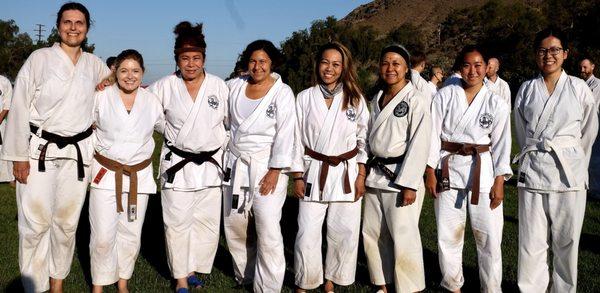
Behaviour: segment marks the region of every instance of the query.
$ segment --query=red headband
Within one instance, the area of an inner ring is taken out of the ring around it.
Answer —
[[[199,52],[204,54],[205,52],[205,48],[199,47],[181,47],[183,48],[178,48],[174,50],[174,53],[176,56],[182,53],[189,52]]]

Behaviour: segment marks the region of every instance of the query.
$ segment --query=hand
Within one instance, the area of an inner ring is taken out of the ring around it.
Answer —
[[[102,91],[107,87],[112,85],[117,81],[111,76],[102,80],[96,87],[96,91]]]
[[[416,199],[416,191],[408,188],[403,188],[401,192],[403,200],[401,207],[402,206],[406,206],[410,205],[414,203]]]
[[[302,199],[304,198],[305,190],[305,184],[304,180],[293,180],[293,187],[294,197],[299,198],[297,199]]]
[[[494,181],[494,183],[491,189],[489,194],[491,202],[490,203],[490,207],[492,210],[498,207],[502,202],[504,198],[504,180],[503,176],[497,176]]]
[[[276,187],[280,173],[280,169],[269,169],[269,170],[265,175],[260,181],[259,184],[260,188],[259,189],[259,193],[264,196],[268,195],[273,193]]]
[[[436,189],[437,187],[437,180],[435,174],[435,170],[432,168],[428,166],[427,168],[426,166],[426,179],[425,184],[426,190],[430,193],[433,198],[437,198],[438,197]]]
[[[359,173],[356,179],[355,184],[355,196],[354,200],[355,202],[359,200],[362,196],[363,197],[366,191],[365,182],[365,177],[363,174]]]
[[[30,171],[30,165],[29,161],[14,161],[13,164],[13,174],[18,182],[22,184],[27,184],[27,179],[29,175]]]

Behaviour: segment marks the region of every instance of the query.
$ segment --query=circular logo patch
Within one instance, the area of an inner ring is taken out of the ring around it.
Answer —
[[[483,113],[479,118],[479,126],[485,129],[489,128],[493,123],[493,117],[492,115],[488,113]]]
[[[356,119],[356,114],[357,116],[356,110],[352,107],[351,107],[347,109],[346,113],[347,119],[351,121],[355,121]]]
[[[216,109],[218,108],[219,104],[219,102],[216,96],[212,95],[208,97],[208,104],[211,108]]]
[[[396,117],[402,117],[406,116],[409,110],[409,106],[408,105],[405,101],[402,101],[395,107],[393,112]]]
[[[274,118],[276,114],[276,109],[277,111],[275,104],[273,104],[273,103],[269,105],[266,111],[266,116],[270,118]]]

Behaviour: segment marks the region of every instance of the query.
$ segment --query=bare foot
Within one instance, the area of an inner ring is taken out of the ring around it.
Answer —
[[[62,293],[63,291],[63,280],[61,279],[56,279],[50,278],[50,288],[49,292],[52,293]]]
[[[118,293],[129,293],[128,286],[127,287],[128,281],[129,280],[123,279],[119,279],[119,280],[117,284],[118,289]]]
[[[334,292],[334,283],[330,280],[326,280],[324,287],[324,292]]]
[[[295,292],[296,293],[306,293],[306,290],[299,287],[296,287]]]
[[[103,291],[103,286],[95,285],[93,285],[92,289],[92,293],[102,293]]]
[[[381,293],[387,293],[388,291],[386,285],[380,285],[379,288],[380,289],[376,292]]]

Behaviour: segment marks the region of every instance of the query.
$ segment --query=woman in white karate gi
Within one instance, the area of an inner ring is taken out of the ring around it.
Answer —
[[[519,199],[519,254],[518,285],[521,292],[577,292],[577,270],[578,248],[584,217],[588,184],[588,168],[593,144],[598,132],[598,115],[594,97],[585,81],[567,74],[562,67],[563,63],[568,56],[568,41],[564,33],[554,28],[548,28],[538,33],[534,41],[534,50],[540,74],[535,78],[524,82],[517,93],[514,111],[516,135],[521,151],[514,160],[519,162],[519,173],[517,186]],[[548,288],[550,278],[547,257],[547,250],[551,244],[553,255],[552,287]]]
[[[369,174],[366,180],[367,191],[365,197],[365,202],[362,235],[371,281],[381,292],[387,292],[387,284],[392,284],[397,292],[415,292],[425,289],[425,280],[422,249],[418,224],[424,196],[423,175],[428,154],[431,135],[431,121],[429,115],[430,98],[416,88],[411,81],[410,53],[401,45],[392,45],[383,49],[380,55],[378,90],[371,103],[372,112],[368,140],[370,155],[368,163]]]
[[[281,76],[272,71],[282,62],[282,55],[270,41],[258,40],[249,44],[242,54],[241,63],[249,74],[229,81],[229,90],[231,138],[228,147],[228,166],[232,175],[224,194],[224,227],[229,250],[232,256],[236,281],[240,284],[253,283],[254,292],[279,292],[283,284],[285,269],[284,250],[280,224],[282,206],[286,198],[288,178],[286,174],[292,164],[294,140],[294,130],[296,118],[293,93],[290,87],[283,83]]]
[[[5,77],[0,75],[0,151],[2,148],[3,141],[5,138],[5,129],[6,123],[4,122],[7,115],[9,111],[12,98],[13,90],[11,82]],[[0,160],[0,182],[10,182],[11,185],[14,186],[14,177],[12,173],[12,162],[4,160]]]
[[[160,165],[161,199],[167,246],[167,258],[173,276],[177,281],[176,290],[186,292],[189,286],[202,287],[204,282],[197,277],[195,273],[207,274],[211,272],[218,245],[219,237],[223,171],[223,148],[227,142],[227,133],[225,127],[228,112],[227,103],[228,90],[223,80],[205,71],[206,44],[202,30],[202,24],[193,25],[188,22],[182,22],[175,27],[176,39],[174,49],[175,60],[178,68],[176,73],[163,78],[150,85],[149,90],[157,95],[163,106],[166,120]]]
[[[346,286],[352,284],[355,278],[361,214],[361,198],[365,191],[365,184],[367,154],[365,148],[369,113],[364,99],[358,87],[356,71],[349,50],[339,42],[324,44],[315,55],[315,85],[299,93],[296,101],[297,125],[295,154],[291,170],[294,174],[294,195],[299,199],[298,230],[294,252],[294,265],[296,277],[297,292],[303,292],[308,289],[314,289],[323,283],[323,275],[326,280],[324,291],[332,292],[335,284]],[[327,253],[324,273],[321,252],[323,221],[327,221]]]
[[[462,268],[462,256],[466,218],[468,211],[477,249],[480,283],[482,292],[501,292],[502,272],[501,246],[503,223],[503,214],[504,182],[511,177],[510,159],[511,139],[509,115],[510,111],[508,104],[486,87],[483,82],[486,73],[487,59],[482,49],[477,46],[466,46],[458,55],[457,60],[462,78],[459,84],[449,85],[439,90],[433,100],[431,108],[432,130],[431,149],[426,172],[427,176],[426,187],[435,199],[434,204],[438,235],[439,262],[442,275],[441,286],[450,291],[459,292],[464,283]]]
[[[160,102],[154,94],[140,87],[144,71],[143,57],[136,50],[125,50],[118,55],[115,62],[116,84],[96,93],[94,112],[95,129],[93,137],[95,153],[92,165],[92,179],[89,203],[89,216],[91,233],[90,242],[90,255],[93,292],[102,292],[103,286],[118,282],[118,292],[128,292],[127,281],[131,278],[140,246],[141,233],[149,195],[156,193],[156,185],[153,178],[152,163],[152,155],[154,148],[153,133],[155,129],[161,133],[164,126],[164,116]]]
[[[2,159],[13,161],[13,173],[17,182],[16,186],[19,238],[19,265],[25,292],[42,291],[62,292],[64,280],[70,272],[75,245],[75,235],[88,188],[93,150],[91,135],[92,129],[93,98],[95,86],[112,73],[102,60],[92,54],[83,51],[81,47],[90,28],[90,14],[86,7],[80,3],[68,2],[61,7],[57,15],[56,26],[60,41],[52,46],[34,51],[22,66],[16,79],[10,113],[7,118],[4,141],[2,147]]]

